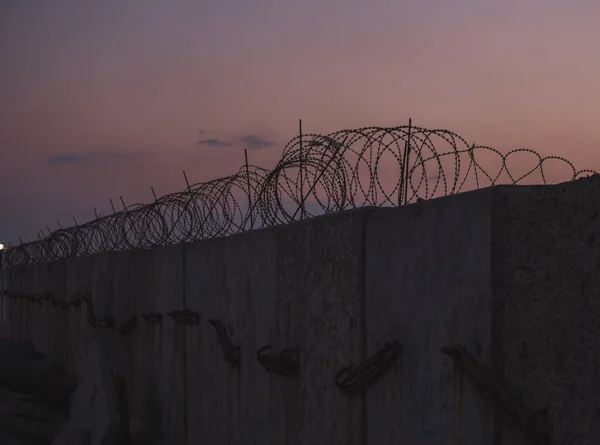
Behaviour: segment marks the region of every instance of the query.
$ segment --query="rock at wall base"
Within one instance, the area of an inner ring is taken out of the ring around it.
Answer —
[[[26,394],[36,394],[40,400],[47,402],[49,405],[58,409],[67,409],[69,397],[72,392],[72,387],[71,380],[66,372],[61,368],[43,361],[34,359],[18,358],[10,358],[0,357],[0,386],[4,386],[14,391]]]

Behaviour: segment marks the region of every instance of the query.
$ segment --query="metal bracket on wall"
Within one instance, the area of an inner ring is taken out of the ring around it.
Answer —
[[[257,359],[266,372],[274,374],[287,375],[285,376],[295,377],[299,376],[299,365],[298,360],[293,358],[290,354],[299,353],[299,348],[288,348],[281,351],[279,355],[269,355],[264,353],[271,350],[271,345],[265,345],[257,351]]]
[[[175,321],[185,325],[199,324],[200,320],[200,315],[196,312],[189,309],[182,310],[178,310],[167,313],[167,315]]]
[[[494,377],[490,369],[480,364],[462,347],[441,347],[441,352],[452,358],[458,370],[466,375],[473,386],[483,399],[491,405],[495,411],[509,427],[519,432],[528,443],[532,445],[549,444],[549,437],[546,432],[538,431],[539,427],[537,424],[547,421],[547,419],[539,419],[543,417],[547,418],[547,408],[541,409],[528,414],[504,388],[499,383]]]
[[[398,341],[387,342],[383,348],[362,363],[353,368],[351,365],[342,369],[336,374],[335,383],[341,393],[345,395],[369,388],[387,371],[393,362],[402,351],[402,347]]]
[[[240,347],[234,347],[230,339],[226,329],[220,321],[215,319],[208,319],[209,323],[215,328],[225,359],[229,363],[233,366],[239,365],[240,360]]]
[[[130,319],[120,325],[119,329],[119,333],[124,336],[130,335],[133,331],[135,328],[137,324],[137,317],[133,316]]]
[[[82,300],[85,301],[87,296],[88,298],[90,294],[86,294],[82,296],[81,293],[77,292],[79,293],[74,294],[71,300],[70,305],[76,308],[78,308],[80,305]]]
[[[115,319],[111,317],[106,317],[104,318],[100,318],[97,320],[97,324],[99,328],[115,330]]]

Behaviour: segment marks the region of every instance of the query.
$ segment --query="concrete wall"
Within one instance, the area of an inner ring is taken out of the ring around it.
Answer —
[[[366,316],[368,356],[378,351],[386,341],[400,340],[404,349],[402,361],[373,388],[367,392],[368,444],[396,443],[411,444],[491,444],[493,435],[493,412],[479,398],[454,367],[453,361],[439,350],[445,346],[463,345],[482,363],[491,365],[491,308],[492,304],[491,223],[491,189],[379,212],[369,219],[367,239],[366,284]]]
[[[548,432],[554,444],[600,444],[600,363],[598,357],[600,346],[600,183],[598,175],[577,181],[549,187],[504,187],[495,194],[493,251],[494,279],[493,325],[495,370],[500,373],[509,388],[529,411],[548,409],[547,419],[541,421],[540,427]],[[497,432],[502,445],[519,443],[510,431]]]
[[[548,407],[547,432],[557,444],[573,436],[575,443],[596,443],[600,435],[594,419],[599,392],[593,351],[600,346],[599,305],[592,297],[600,283],[596,277],[598,220],[594,204],[600,180],[595,177],[555,187],[497,187],[392,209],[364,209],[325,216],[298,223],[229,237],[144,251],[110,253],[40,265],[3,269],[3,285],[15,292],[52,292],[56,299],[70,301],[75,294],[91,293],[97,317],[114,317],[117,328],[92,331],[83,305],[69,310],[4,299],[12,336],[33,339],[42,351],[75,373],[92,335],[106,336],[112,346],[114,368],[128,383],[131,412],[180,443],[251,444],[327,444],[434,443],[511,445],[521,443],[440,348],[461,345],[480,363],[493,369],[494,375],[529,412]],[[356,365],[381,349],[386,341],[400,341],[404,354],[370,390],[342,396],[333,379],[338,370],[349,364]],[[268,374],[257,362],[256,350],[269,343],[275,352],[291,347],[299,347],[300,374],[297,379]],[[225,325],[233,344],[240,347],[241,363],[236,367],[226,362],[216,332],[208,319],[217,319]],[[184,325],[164,314],[184,308],[200,313],[200,323]],[[131,335],[120,335],[119,325],[137,315],[137,326]],[[162,321],[154,323],[142,319],[141,314],[163,313]]]

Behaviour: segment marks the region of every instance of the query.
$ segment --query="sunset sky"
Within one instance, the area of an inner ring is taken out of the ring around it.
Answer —
[[[273,167],[287,141],[297,134],[299,117],[307,133],[328,133],[345,128],[406,125],[410,117],[417,126],[450,129],[472,143],[491,145],[503,151],[524,147],[569,158],[578,168],[600,169],[600,26],[600,2],[589,0],[362,0],[209,0],[46,0],[1,0],[0,13],[0,243],[34,240],[38,229],[72,225],[74,215],[80,223],[92,218],[94,205],[101,214],[110,211],[109,197],[130,204],[152,200],[151,184],[160,195],[183,189],[182,169],[194,183],[235,172],[244,161],[245,147],[252,163]]]

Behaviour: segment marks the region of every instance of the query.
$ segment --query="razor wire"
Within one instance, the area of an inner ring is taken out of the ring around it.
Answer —
[[[43,239],[8,248],[4,253],[6,264],[13,265],[49,262],[60,259],[87,256],[103,252],[143,249],[226,236],[250,230],[290,223],[304,218],[366,206],[397,206],[499,184],[549,184],[548,171],[561,170],[557,175],[564,182],[597,173],[592,170],[578,170],[567,159],[557,156],[543,156],[533,150],[522,148],[503,153],[491,147],[468,144],[462,137],[448,130],[422,128],[409,125],[389,128],[373,127],[338,131],[327,135],[311,134],[299,135],[288,142],[277,165],[270,170],[254,165],[243,165],[236,174],[189,186],[185,191],[162,196],[152,203],[131,205],[121,210],[86,223],[54,231]]]

